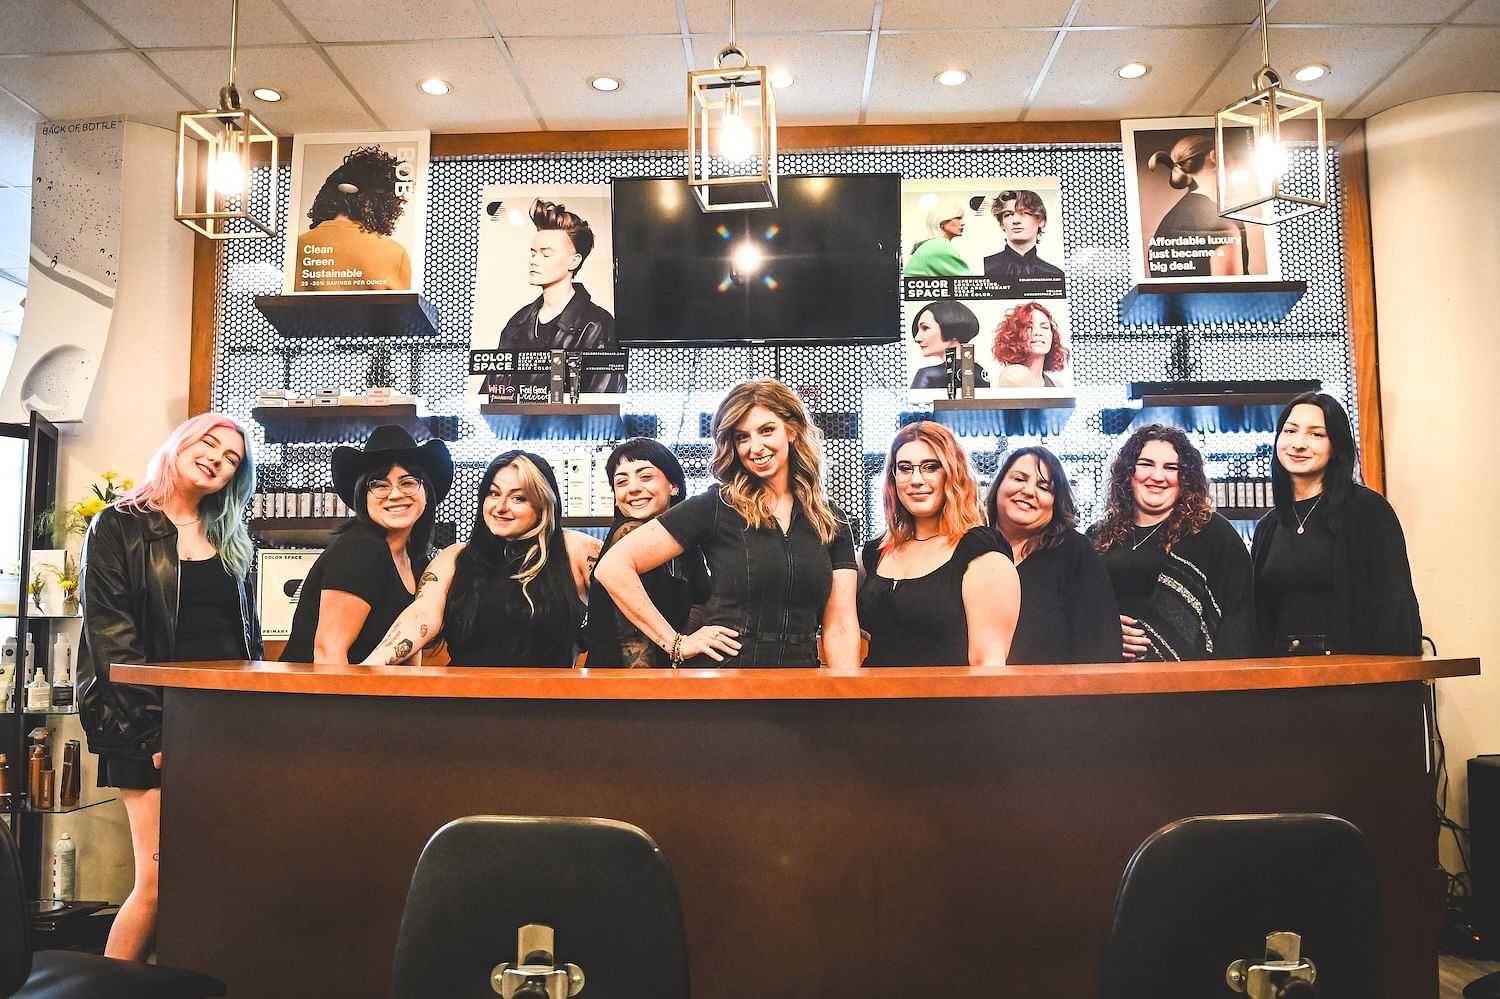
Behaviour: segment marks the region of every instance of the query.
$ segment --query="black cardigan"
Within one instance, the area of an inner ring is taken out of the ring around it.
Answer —
[[[1422,654],[1422,627],[1402,529],[1394,511],[1384,497],[1356,482],[1341,506],[1330,510],[1326,521],[1333,536],[1333,587],[1328,647],[1330,652],[1401,655]],[[1255,570],[1258,644],[1261,654],[1275,655],[1274,602],[1263,588],[1263,570],[1276,531],[1284,526],[1274,509],[1257,523],[1251,552]]]

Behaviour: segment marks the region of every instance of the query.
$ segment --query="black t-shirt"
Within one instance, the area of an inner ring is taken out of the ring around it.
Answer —
[[[963,598],[963,581],[970,564],[980,556],[994,552],[1005,554],[1004,543],[993,529],[984,526],[971,528],[961,539],[947,562],[923,576],[897,580],[877,574],[881,555],[881,538],[867,543],[863,553],[866,575],[858,595],[859,624],[870,636],[865,666],[967,666],[969,662],[967,616]]]
[[[242,622],[239,583],[224,566],[220,558],[214,556],[203,560],[182,560],[179,564],[179,603],[174,645],[174,659],[178,661],[210,661],[242,658],[246,656],[244,627]]]
[[[298,594],[291,633],[281,659],[288,662],[312,662],[314,655],[314,641],[318,625],[321,597],[325,589],[348,593],[368,603],[371,609],[348,652],[348,660],[356,664],[366,658],[414,598],[401,579],[385,536],[376,529],[356,522],[336,537],[312,566]],[[419,579],[428,561],[424,554],[412,556],[413,579]]]
[[[1022,595],[1021,608],[1008,662],[1012,665],[1117,662],[1122,656],[1122,640],[1118,610],[1108,570],[1090,542],[1079,532],[1069,530],[1056,548],[1032,551],[1017,567]]]
[[[712,577],[713,592],[705,606],[704,624],[729,627],[739,632],[741,654],[720,664],[706,659],[699,663],[732,668],[816,665],[816,636],[832,587],[832,571],[856,568],[852,534],[846,517],[835,508],[833,512],[840,525],[832,541],[824,543],[794,501],[789,530],[784,536],[777,526],[755,529],[721,499],[719,487],[689,499],[661,514],[658,521],[685,550],[701,549]]]
[[[1293,526],[1275,532],[1261,571],[1262,594],[1271,602],[1270,612],[1274,625],[1275,645],[1272,651],[1278,654],[1286,652],[1290,636],[1322,635],[1327,639],[1333,632],[1333,536],[1321,509],[1321,496],[1294,503],[1297,517],[1301,518],[1302,534]]]

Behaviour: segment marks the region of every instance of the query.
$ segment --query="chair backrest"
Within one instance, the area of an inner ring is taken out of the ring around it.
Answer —
[[[29,935],[30,929],[30,915],[24,878],[18,848],[7,824],[0,821],[0,996],[9,997],[23,986],[31,973],[32,959]]]
[[[1316,965],[1320,999],[1364,999],[1380,993],[1379,904],[1374,863],[1362,832],[1336,816],[1315,814],[1198,816],[1171,823],[1151,835],[1127,862],[1118,891],[1101,979],[1101,999],[1158,999],[1181,996],[1234,996],[1225,983],[1226,968],[1237,959],[1264,959],[1266,934],[1282,930],[1302,935],[1301,955]]]
[[[556,961],[580,965],[586,977],[583,995],[611,999],[688,999],[687,956],[677,895],[670,871],[656,844],[639,827],[606,819],[478,816],[455,820],[437,831],[420,855],[407,897],[394,958],[393,999],[494,999],[489,975],[498,963],[516,961],[517,929],[526,924],[546,924],[556,932]]]

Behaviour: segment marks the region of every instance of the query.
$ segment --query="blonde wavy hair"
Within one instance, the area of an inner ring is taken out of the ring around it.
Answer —
[[[947,427],[931,421],[919,421],[902,428],[895,436],[889,448],[883,475],[883,501],[887,530],[881,547],[882,553],[887,553],[915,536],[915,520],[900,500],[895,481],[896,456],[901,448],[910,442],[922,442],[932,449],[944,472],[943,502],[939,519],[939,532],[956,544],[969,529],[985,524],[975,478],[970,467],[968,457],[958,440]]]
[[[517,537],[518,541],[532,541],[519,569],[511,578],[521,583],[522,593],[534,614],[535,608],[528,587],[546,567],[549,556],[549,543],[557,524],[556,502],[550,484],[533,462],[523,454],[514,458],[510,463],[520,475],[522,492],[528,501],[540,513],[536,526]]]
[[[822,486],[822,436],[800,398],[782,382],[772,379],[759,379],[742,383],[731,390],[719,405],[714,417],[714,452],[711,471],[721,484],[720,496],[754,529],[777,526],[769,494],[762,481],[740,463],[734,438],[736,427],[755,406],[764,407],[785,423],[791,439],[788,458],[790,487],[793,496],[824,545],[830,543],[842,527],[831,507]]]

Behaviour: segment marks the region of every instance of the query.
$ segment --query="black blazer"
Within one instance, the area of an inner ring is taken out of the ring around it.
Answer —
[[[179,597],[179,567],[175,527],[165,515],[157,511],[125,512],[109,506],[93,518],[81,554],[82,637],[79,661],[80,718],[92,752],[147,760],[160,748],[162,703],[161,688],[115,683],[109,679],[109,664],[173,661]],[[245,655],[250,660],[264,657],[248,577],[239,587]]]
[[[1327,518],[1333,537],[1333,581],[1332,618],[1328,639],[1331,652],[1400,655],[1422,654],[1422,626],[1402,529],[1394,511],[1382,495],[1356,483],[1344,503]],[[1265,655],[1275,655],[1274,602],[1262,586],[1263,571],[1276,531],[1285,528],[1274,509],[1257,523],[1252,546],[1256,593],[1258,651]]]

